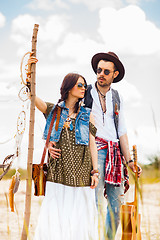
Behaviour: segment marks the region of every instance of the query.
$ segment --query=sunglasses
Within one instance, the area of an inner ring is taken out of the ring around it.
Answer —
[[[104,69],[104,73],[105,75],[109,75],[111,72],[115,72],[115,70],[113,71],[107,70],[109,69]],[[100,74],[102,71],[102,69],[100,68],[97,69],[97,74]]]
[[[86,90],[87,88],[87,84],[78,83],[76,86],[79,88],[83,88],[83,86]]]

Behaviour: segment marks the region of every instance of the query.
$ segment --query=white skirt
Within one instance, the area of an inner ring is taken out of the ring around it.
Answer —
[[[42,203],[38,223],[37,228],[36,228],[34,240],[98,240],[98,221],[97,210],[95,200],[95,191],[89,187],[72,187],[47,181],[46,184],[46,191],[44,199]]]

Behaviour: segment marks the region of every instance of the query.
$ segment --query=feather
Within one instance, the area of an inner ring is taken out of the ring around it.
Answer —
[[[17,171],[15,175],[16,175],[15,184],[13,191],[13,194],[15,194],[18,190],[20,182],[20,176],[19,178],[20,174],[18,171]]]
[[[13,191],[16,181],[16,175],[15,175],[13,176],[12,177],[12,178],[10,182],[9,191],[9,195],[8,193],[9,199],[9,203],[11,211],[14,212],[14,195]]]

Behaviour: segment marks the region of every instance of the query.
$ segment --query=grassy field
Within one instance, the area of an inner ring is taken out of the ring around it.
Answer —
[[[150,165],[143,165],[141,166],[143,171],[140,179],[140,184],[145,184],[156,183],[160,182],[160,169],[155,169],[154,166]],[[14,169],[10,169],[7,174],[3,177],[4,181],[6,179],[9,179],[14,175],[16,170]],[[19,169],[20,174],[20,178],[23,180],[26,179],[27,174],[27,170],[25,169]],[[130,180],[131,185],[134,181],[134,179],[131,174],[129,170]],[[0,169],[0,174],[2,173],[2,169]]]
[[[142,198],[140,202],[141,222],[142,240],[160,240],[160,227],[159,229],[160,221],[160,170],[154,168],[153,166],[148,165],[146,166],[142,166],[143,172],[139,182],[140,184],[140,191]],[[7,240],[13,240],[21,238],[21,233],[23,225],[23,219],[25,204],[25,200],[26,182],[22,180],[25,179],[27,175],[27,171],[23,169],[19,169],[21,181],[20,186],[18,191],[15,195],[15,211],[14,213],[10,211],[8,203],[8,194],[9,184],[11,177],[15,174],[15,169],[10,169],[3,179],[0,183],[0,239]],[[35,197],[32,192],[31,209],[31,215],[29,233],[29,240],[33,239],[35,229],[38,219],[39,212],[43,197]],[[134,185],[134,178],[130,175],[130,180],[131,186],[128,192],[126,193],[125,200],[130,202],[133,201]],[[121,227],[120,225],[115,240],[121,239]],[[0,173],[3,171],[1,169]]]
[[[145,184],[149,184],[156,183],[160,182],[160,169],[155,169],[155,167],[151,165],[144,165],[140,166],[142,167],[142,174],[139,180],[140,184],[140,185]],[[132,175],[129,170],[130,179],[130,183],[133,184],[134,182],[134,178],[130,175]]]
[[[7,173],[3,178],[3,180],[11,179],[14,174],[15,174],[16,170],[14,169],[10,169]],[[21,180],[27,179],[26,178],[27,174],[27,170],[25,169],[19,169],[18,172],[19,170]],[[0,175],[4,172],[2,171],[4,170],[0,169]]]

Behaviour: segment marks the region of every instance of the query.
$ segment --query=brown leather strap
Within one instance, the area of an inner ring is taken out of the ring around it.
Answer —
[[[57,118],[55,128],[56,131],[58,131],[59,122],[60,120],[61,108],[59,107],[57,107]]]
[[[52,129],[55,119],[57,113],[57,109],[59,109],[59,107],[55,106],[55,107],[52,119],[50,125],[48,132],[47,138],[46,141],[43,152],[40,165],[41,165],[42,168],[44,163],[46,153],[48,146],[48,144],[49,142]],[[59,124],[59,121],[58,122]]]

